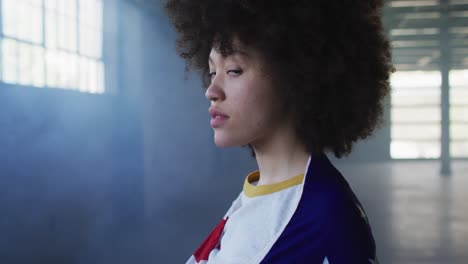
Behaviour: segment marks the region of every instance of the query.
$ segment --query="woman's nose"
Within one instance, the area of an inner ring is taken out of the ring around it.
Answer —
[[[221,85],[221,80],[216,75],[213,80],[212,80],[205,93],[206,98],[211,101],[224,100],[225,95],[223,89]]]

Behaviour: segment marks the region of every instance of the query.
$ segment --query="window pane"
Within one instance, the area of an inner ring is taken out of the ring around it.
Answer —
[[[468,120],[468,104],[465,106],[452,106],[450,110],[451,110],[451,120],[456,121],[467,122]]]
[[[76,51],[77,49],[77,42],[76,38],[77,38],[76,22],[75,20],[65,16],[60,15],[59,17],[58,15],[58,47],[65,50],[72,51]]]
[[[0,0],[3,9],[2,18],[4,35],[17,39],[4,38],[0,44],[2,53],[1,59],[0,77],[6,82],[26,85],[55,87],[80,90],[95,93],[104,93],[104,66],[101,60],[102,48],[102,1],[93,0]],[[42,39],[43,33],[42,22],[43,8],[45,8],[45,40]],[[46,50],[40,45],[45,44]],[[31,45],[35,42],[39,45]]]
[[[451,87],[461,87],[468,88],[468,69],[464,70],[452,70],[450,73],[450,81]]]
[[[440,142],[438,141],[419,142],[413,141],[392,141],[390,146],[391,152],[391,157],[396,159],[415,158],[436,158],[440,157]]]
[[[75,0],[45,0],[45,5],[46,9],[60,15],[66,16],[72,18],[76,18],[77,16],[77,1]]]
[[[450,73],[450,83],[451,87],[450,92],[451,105],[450,110],[451,124],[451,128],[450,132],[451,136],[451,153],[453,157],[468,157],[468,70],[452,70]]]
[[[15,3],[15,0],[3,0],[2,3],[2,16],[3,30],[3,34],[13,37],[17,37],[18,26],[18,22],[20,18],[18,17],[19,7],[20,6]]]
[[[406,89],[394,89],[391,94],[392,100],[392,106],[406,106],[429,105],[440,105],[441,94],[440,90],[428,89],[423,89],[425,90],[420,89],[416,90]]]
[[[423,140],[434,140],[432,141],[440,140],[441,129],[440,124],[435,124],[422,125],[414,124],[407,124],[409,125],[403,124],[404,125],[398,124],[393,124],[391,127],[391,134],[392,140],[416,140],[414,141]]]
[[[431,122],[433,123],[440,122],[441,118],[441,115],[439,107],[420,107],[402,108],[394,107],[391,111],[392,122],[396,123],[401,122]]]
[[[76,18],[77,16],[77,4],[76,0],[60,0],[58,1],[57,2],[57,7],[56,9],[59,14],[67,16],[71,18]]]
[[[44,53],[43,48],[39,46],[35,46],[27,44],[19,44],[19,75],[18,82],[19,84],[37,86],[41,87],[44,86]]]
[[[102,62],[82,57],[80,61],[80,91],[86,92],[97,93],[104,93],[104,68]]]
[[[33,6],[41,8],[42,6],[42,0],[23,0],[21,1],[25,1],[26,2]],[[22,0],[19,0],[16,2],[18,2]]]
[[[71,51],[76,52],[77,52],[77,33],[78,35],[77,29],[77,25],[76,20],[70,19],[68,23],[67,24],[68,28],[67,29],[67,41],[63,48],[65,48]]]
[[[60,15],[52,11],[46,11],[46,39],[47,37],[46,45],[48,48],[55,49],[61,49],[69,51],[76,52],[77,50],[77,24],[76,19],[72,18],[68,16]]]
[[[53,49],[59,48],[58,47],[58,16],[54,13],[50,11],[46,11],[46,48]]]
[[[19,2],[21,3],[17,3],[18,7],[18,26],[15,38],[16,37],[20,39],[24,39],[31,35],[30,32],[31,28],[31,24],[30,17],[28,14],[28,11],[27,4],[23,3]]]
[[[468,105],[468,87],[464,88],[458,87],[451,87],[450,94],[450,101],[452,105]]]
[[[78,63],[79,57],[75,54],[70,53],[61,51],[56,51],[48,50],[46,53],[47,81],[47,85],[50,87],[56,87],[74,89],[78,88]]]
[[[17,41],[6,38],[2,42],[2,69],[3,81],[8,83],[37,86],[40,87],[44,86],[44,66],[43,47],[22,43],[18,43]]]
[[[80,53],[84,55],[98,59],[101,58],[102,54],[102,32],[89,29],[90,28],[80,27]]]
[[[30,22],[29,20],[31,30],[30,33],[29,40],[34,43],[38,44],[42,44],[43,40],[42,39],[42,31],[43,29],[42,24],[43,26],[42,17],[43,16],[42,9],[41,7],[34,7],[30,6],[32,7],[28,10],[28,16],[30,16]],[[27,37],[29,36],[25,36],[25,40]]]
[[[80,0],[79,3],[79,7],[80,13],[79,15],[80,25],[92,28],[96,30],[101,30],[102,26],[102,1],[96,0]]]
[[[97,84],[97,93],[104,93],[105,91],[105,76],[104,65],[100,60],[98,63],[98,67]]]
[[[92,60],[85,58],[81,58],[80,63],[80,91],[87,92],[89,92],[97,90],[97,78],[96,80],[97,73],[97,69],[96,65],[93,60]]]
[[[468,123],[463,124],[457,123],[451,123],[451,139],[454,140],[468,140]]]
[[[441,112],[440,108],[441,98],[441,74],[437,71],[415,71],[411,72],[397,72],[391,76],[392,91],[391,98],[391,158],[437,158],[440,156],[441,120]]]
[[[451,104],[453,105],[460,106],[468,106],[468,70],[452,70],[450,73],[450,96]]]
[[[64,16],[60,15],[58,17],[58,23],[57,27],[58,31],[57,33],[58,39],[58,48],[63,49],[66,47],[67,39],[67,31],[66,31],[68,27],[66,24],[67,22]]]
[[[48,9],[52,10],[57,11],[57,2],[61,0],[45,0],[45,5],[46,9]]]
[[[2,78],[4,82],[12,83],[16,83],[18,79],[18,47],[17,42],[6,38],[2,40]]]
[[[421,87],[426,89],[428,88],[439,89],[441,84],[441,75],[439,71],[413,71],[409,72],[395,72],[391,77],[391,83],[392,87],[394,87],[398,89],[403,88],[416,88]]]
[[[0,38],[0,80],[4,79],[3,78],[3,67],[2,69],[3,65],[3,45],[2,38]]]
[[[468,141],[459,141],[457,142],[452,142],[450,147],[451,149],[451,155],[456,158],[464,158],[468,157]]]
[[[41,7],[33,5],[30,3],[25,1],[5,0],[2,3],[3,13],[2,11],[3,19],[3,31],[5,35],[39,44],[42,44],[42,14]]]

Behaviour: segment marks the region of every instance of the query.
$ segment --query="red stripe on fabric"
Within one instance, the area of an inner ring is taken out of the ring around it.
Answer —
[[[199,248],[195,251],[194,256],[197,262],[199,262],[203,260],[208,260],[208,257],[211,252],[214,248],[218,246],[220,238],[224,229],[224,227],[229,217],[226,217],[226,219],[221,220],[218,224],[204,241]],[[220,248],[220,244],[219,247],[217,248]]]

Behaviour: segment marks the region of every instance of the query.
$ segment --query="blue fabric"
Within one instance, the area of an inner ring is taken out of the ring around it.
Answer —
[[[323,264],[325,257],[330,264],[377,263],[375,256],[375,243],[370,226],[360,203],[347,182],[338,170],[331,164],[325,154],[311,159],[305,180],[303,193],[297,209],[283,232],[262,261],[261,264],[282,263],[316,263]]]

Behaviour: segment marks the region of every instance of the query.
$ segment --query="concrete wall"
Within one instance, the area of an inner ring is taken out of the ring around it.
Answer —
[[[127,61],[119,56],[121,32],[117,28],[119,20],[131,9],[121,9],[119,1],[106,1],[104,30],[105,37],[104,60],[106,64],[106,86],[108,93],[103,95],[87,94],[59,89],[25,87],[0,83],[0,234],[0,263],[133,263],[135,256],[144,257],[144,208],[143,179],[144,173],[142,116],[139,103],[120,91],[123,85],[133,88],[127,91],[139,90],[134,88],[142,85],[142,78],[132,71],[125,76],[119,75],[121,60],[132,65],[135,70],[141,72],[141,56],[132,61]]]
[[[86,94],[68,91],[0,85],[0,213],[0,263],[88,263],[109,258],[114,249],[120,247],[125,240],[139,232],[138,228],[143,221],[142,170],[143,161],[139,134],[141,133],[139,115],[118,97]]]

